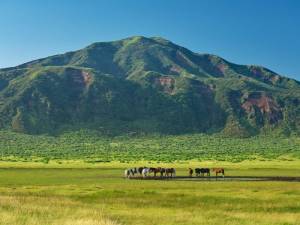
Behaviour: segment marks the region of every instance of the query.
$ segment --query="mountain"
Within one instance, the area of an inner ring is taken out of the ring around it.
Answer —
[[[98,42],[80,50],[36,60],[15,67],[0,69],[0,129],[9,129],[19,132],[34,134],[52,134],[79,129],[92,129],[110,135],[156,133],[160,134],[205,133],[220,133],[230,136],[247,136],[272,133],[288,135],[300,133],[300,82],[283,76],[260,66],[237,65],[214,55],[196,53],[162,38],[157,37],[149,38],[138,36],[112,42]]]

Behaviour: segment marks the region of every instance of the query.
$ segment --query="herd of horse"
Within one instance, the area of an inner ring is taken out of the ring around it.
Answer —
[[[124,175],[126,178],[137,177],[135,176],[144,177],[148,177],[152,175],[154,176],[152,177],[157,177],[157,175],[161,177],[174,177],[176,176],[176,172],[175,168],[168,168],[156,167],[158,168],[150,167],[151,168],[145,167],[136,167],[134,168],[129,168],[125,170]],[[207,168],[194,168],[196,169],[189,168],[188,171],[189,176],[192,177],[194,172],[195,172],[196,177],[205,176],[206,176],[210,177],[211,173],[211,171],[216,174],[216,178],[220,173],[224,178],[225,174],[224,168],[211,168],[213,169]]]
[[[194,170],[191,168],[189,168],[189,176],[192,177],[195,170],[195,174],[197,176],[195,177],[204,176],[209,176],[211,175],[210,173],[212,169],[213,174],[214,172],[217,178],[218,174],[222,174],[223,178],[225,176],[225,172],[224,168],[211,168],[213,169],[207,168],[194,168],[196,169]]]
[[[151,168],[145,167],[139,167],[137,168],[130,168],[125,170],[125,177],[129,178],[132,177],[136,176],[145,177],[151,176],[152,173],[155,178],[158,174],[161,177],[165,176],[166,177],[174,177],[176,176],[176,172],[175,168],[163,168],[159,167],[157,168],[149,167]]]

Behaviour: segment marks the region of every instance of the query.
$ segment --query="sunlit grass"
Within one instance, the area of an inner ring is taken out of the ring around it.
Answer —
[[[84,204],[66,198],[50,196],[20,196],[0,196],[0,225],[21,225],[25,224],[36,225],[78,225],[117,225],[117,222],[104,217],[102,211],[98,208],[95,207],[91,208]]]
[[[213,225],[217,224],[236,225],[241,224],[250,225],[267,225],[300,224],[300,183],[292,182],[259,182],[187,181],[171,181],[129,180],[122,178],[123,172],[123,167],[111,168],[107,166],[106,168],[92,168],[88,169],[82,168],[51,168],[18,168],[0,169],[0,224],[9,225],[30,224],[63,225],[67,224],[84,225],[103,224],[108,225],[112,224],[155,225],[200,225]],[[246,173],[252,175],[258,174],[263,175],[267,173],[276,175],[281,168],[259,168],[254,164],[251,169],[250,163],[240,168],[235,164],[228,165],[229,173],[242,174]],[[284,176],[295,175],[293,166],[281,171]],[[178,173],[184,174],[186,170],[182,166]]]

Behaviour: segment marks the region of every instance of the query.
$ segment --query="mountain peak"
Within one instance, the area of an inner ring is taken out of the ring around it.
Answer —
[[[133,36],[121,40],[110,42],[96,42],[80,50],[36,60],[13,68],[0,70],[0,128],[29,133],[45,133],[68,129],[75,129],[83,127],[99,130],[104,129],[106,133],[126,133],[130,132],[174,134],[196,132],[221,132],[231,136],[235,135],[244,136],[270,132],[278,132],[287,134],[300,133],[300,126],[298,122],[300,118],[300,84],[292,79],[288,79],[260,66],[247,66],[231,63],[217,56],[209,54],[198,54],[160,37]]]

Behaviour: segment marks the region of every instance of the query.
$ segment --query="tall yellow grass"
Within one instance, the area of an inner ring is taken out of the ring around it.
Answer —
[[[0,196],[0,224],[3,225],[119,225],[119,223],[110,219],[105,217],[101,209],[90,208],[86,205],[69,199],[57,197],[15,196]]]

